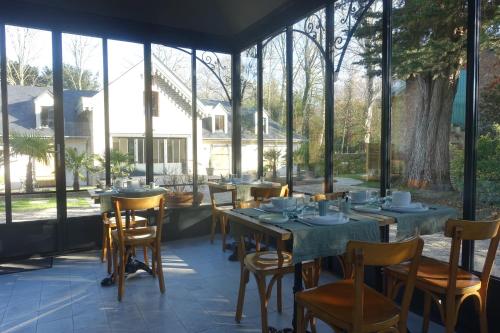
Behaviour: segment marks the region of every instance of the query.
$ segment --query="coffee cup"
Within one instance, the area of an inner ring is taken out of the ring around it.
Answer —
[[[351,198],[354,203],[362,203],[368,200],[368,192],[366,191],[352,191],[354,192],[350,192],[350,194]]]
[[[406,191],[396,191],[392,193],[392,204],[393,206],[404,207],[409,206],[411,203],[411,193]]]

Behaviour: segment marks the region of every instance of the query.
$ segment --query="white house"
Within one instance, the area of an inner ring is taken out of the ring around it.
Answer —
[[[167,181],[166,175],[192,174],[193,150],[191,90],[157,58],[153,57],[153,153],[155,179],[160,183]],[[111,148],[127,154],[136,167],[131,176],[143,178],[145,174],[145,146],[144,85],[143,63],[139,63],[126,70],[118,77],[109,83],[109,111]],[[229,175],[231,166],[231,139],[232,125],[231,106],[227,101],[205,100],[197,99],[198,175],[207,175],[207,171],[216,175]],[[90,154],[104,155],[105,145],[104,114],[104,92],[65,90],[63,94],[65,126],[65,145]],[[43,87],[8,86],[10,132],[35,131],[45,136],[53,137],[53,96],[51,90]],[[257,113],[255,109],[242,108],[242,173],[254,173],[257,167]],[[265,149],[274,148],[286,152],[286,138],[284,129],[264,112],[264,135]],[[27,157],[14,157],[11,164],[12,182],[21,186],[26,171]],[[37,180],[54,180],[53,163],[47,166],[37,163],[35,170]],[[68,185],[72,184],[72,174],[68,169],[67,176]],[[294,137],[294,146],[298,145],[300,138]]]

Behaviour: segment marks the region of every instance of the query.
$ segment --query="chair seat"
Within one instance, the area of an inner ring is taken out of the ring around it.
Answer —
[[[325,285],[300,292],[296,294],[296,300],[303,306],[312,311],[314,316],[336,327],[348,330],[352,324],[354,307],[354,280],[343,280],[341,281]],[[392,300],[364,284],[364,298],[363,331],[368,332],[375,331],[383,327],[389,327],[398,323],[400,309]]]
[[[262,251],[260,252],[250,253],[246,255],[244,261],[245,265],[250,271],[255,272],[261,272],[265,271],[270,273],[270,274],[274,271],[282,271],[287,269],[293,273],[294,267],[292,260],[292,255],[288,252],[282,252],[284,260],[281,266],[279,266],[278,257],[277,251]]]
[[[147,222],[147,219],[143,217],[139,216],[135,216],[134,220],[130,219],[130,226],[134,226],[136,225],[141,226],[145,226]],[[113,228],[116,228],[116,218],[114,217],[107,217],[109,218],[103,220],[103,223],[108,225]],[[124,215],[122,218],[122,224],[124,227],[126,223],[126,219]]]
[[[233,208],[233,206],[231,205],[227,205],[223,206],[218,206],[214,208],[214,211],[218,212],[222,212],[232,210]]]
[[[427,290],[445,295],[448,283],[449,269],[449,264],[429,257],[422,257],[417,273],[416,288]],[[481,280],[477,276],[462,269],[458,268],[457,275],[457,283],[456,294],[458,295],[481,289]],[[403,263],[398,265],[390,266],[386,268],[387,272],[394,275],[400,279],[402,279],[408,274],[409,268],[409,263]]]
[[[147,227],[139,227],[126,231],[124,229],[124,241],[125,245],[135,245],[139,244],[140,245],[148,243],[154,241],[156,237],[156,226],[149,226]],[[113,239],[116,243],[118,239],[118,230],[114,230],[112,234]]]

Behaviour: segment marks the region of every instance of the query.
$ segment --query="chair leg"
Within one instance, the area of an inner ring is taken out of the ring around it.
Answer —
[[[157,258],[157,256],[154,245],[151,249],[152,255],[152,274],[153,278],[156,278],[157,273],[156,269],[157,270],[156,264]]]
[[[427,333],[429,328],[429,321],[431,306],[431,297],[429,293],[425,292],[424,295],[424,299],[423,318],[422,333]]]
[[[248,284],[249,278],[249,272],[246,268],[242,267],[240,277],[240,283],[238,295],[236,314],[235,319],[237,323],[241,322],[242,315],[244,302],[246,287],[247,282]]]
[[[304,311],[304,310],[303,306],[297,303],[296,308],[297,306],[296,319],[296,327],[297,333],[305,333]]]
[[[260,301],[261,307],[261,321],[262,333],[268,333],[269,329],[268,327],[267,308],[268,301],[266,295],[266,286],[265,277],[254,274],[257,283]]]
[[[102,243],[101,258],[101,262],[104,262],[104,259],[107,258],[107,236],[108,234],[106,224],[103,223],[102,234]]]
[[[224,253],[226,250],[226,227],[227,221],[225,216],[221,216],[220,219],[220,224],[222,240],[222,249]]]
[[[143,251],[144,263],[149,267],[148,250],[147,246],[143,246]]]
[[[107,254],[107,258],[108,264],[107,263],[108,274],[111,273],[111,263],[112,257],[111,259],[112,253],[112,245],[113,247],[111,232],[111,228],[108,226],[106,229],[107,239],[106,244],[107,248],[106,250]]]
[[[210,240],[211,244],[213,244],[215,235],[216,224],[217,220],[217,216],[212,212],[212,217],[211,232],[211,236]]]
[[[163,270],[161,256],[161,246],[159,242],[156,245],[155,251],[156,257],[155,255],[157,262],[156,261],[156,266],[158,277],[160,290],[162,294],[165,292],[165,288]]]
[[[278,313],[282,314],[282,277],[279,277],[277,280],[277,287],[276,285],[277,291],[277,309]]]
[[[480,329],[480,333],[488,333],[487,310],[486,312],[486,300],[480,296],[476,298],[476,309],[478,313],[479,317]]]
[[[455,303],[456,305],[456,300],[452,300],[446,299],[445,308],[445,332],[448,333],[454,333],[454,330],[456,321],[456,317],[455,312],[456,314],[456,308]]]
[[[118,288],[118,300],[121,301],[123,297],[124,293],[125,283],[125,264],[127,259],[127,255],[126,250],[124,254],[120,251],[118,251],[119,261],[119,266],[118,279],[119,283]]]

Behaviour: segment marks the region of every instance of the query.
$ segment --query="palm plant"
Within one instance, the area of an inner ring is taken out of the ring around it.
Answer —
[[[21,155],[28,156],[28,162],[26,172],[25,189],[27,193],[34,192],[34,165],[35,161],[46,164],[47,165],[50,161],[51,156],[54,152],[53,141],[51,138],[42,136],[34,131],[26,133],[19,133],[13,132],[10,136],[10,146],[14,155]]]
[[[84,179],[85,176],[82,171],[83,169],[92,173],[98,172],[98,168],[94,164],[96,156],[92,154],[90,155],[84,152],[79,153],[76,148],[71,147],[71,148],[66,149],[65,155],[66,167],[72,171],[73,175],[73,190],[78,191],[80,188],[80,179]]]

